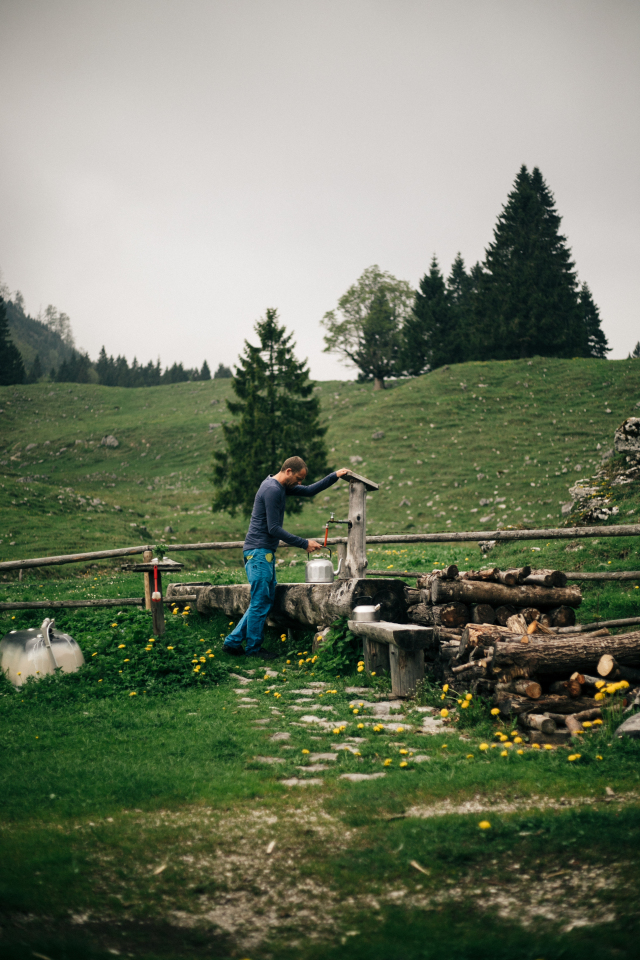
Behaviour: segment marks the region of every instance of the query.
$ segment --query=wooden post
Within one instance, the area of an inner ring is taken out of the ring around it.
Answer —
[[[153,590],[152,583],[152,574],[147,572],[143,573],[143,575],[145,602],[145,608],[150,611],[152,610],[152,606],[151,595]],[[150,563],[153,557],[153,552],[149,550],[145,550],[143,554],[143,563]]]
[[[389,644],[389,652],[391,676],[392,693],[397,696],[406,697],[415,695],[417,680],[424,680],[424,650],[410,651],[404,650],[393,644]]]
[[[165,631],[164,600],[151,600],[153,623],[153,632],[156,636],[160,636],[164,635]],[[162,596],[161,572],[158,570],[158,590]]]
[[[357,578],[361,579],[365,577],[367,564],[366,553],[366,499],[367,491],[378,490],[378,485],[364,477],[349,470],[344,477],[350,483],[349,506],[348,519],[351,525],[348,530],[345,572],[345,578]]]
[[[365,577],[367,563],[366,554],[366,488],[364,483],[358,480],[351,480],[350,484],[348,517],[352,525],[348,532],[346,570],[349,577],[361,578]]]
[[[373,672],[378,675],[390,672],[390,645],[387,643],[380,643],[363,637],[363,649],[365,665],[365,669],[368,673]]]

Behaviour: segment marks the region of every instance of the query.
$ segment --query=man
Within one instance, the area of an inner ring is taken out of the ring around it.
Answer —
[[[292,546],[300,547],[309,553],[322,549],[322,544],[313,539],[307,540],[287,532],[282,526],[285,510],[286,496],[311,497],[332,485],[349,471],[343,468],[310,486],[301,485],[307,474],[307,466],[299,456],[286,459],[277,475],[266,477],[256,494],[249,527],[243,549],[247,577],[251,586],[251,598],[249,608],[225,641],[223,650],[231,655],[259,657],[265,660],[275,659],[277,655],[262,650],[264,625],[274,600],[276,583],[275,566],[275,554],[280,540]],[[246,652],[242,647],[242,640],[246,640]]]

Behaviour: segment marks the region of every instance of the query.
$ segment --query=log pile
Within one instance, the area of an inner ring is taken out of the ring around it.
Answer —
[[[455,564],[417,579],[416,588],[405,588],[408,620],[424,625],[440,626],[450,629],[461,629],[469,623],[506,625],[510,617],[520,613],[529,624],[536,620],[543,627],[569,628],[575,624],[575,609],[581,604],[582,596],[578,586],[567,586],[567,576],[558,570],[533,570],[528,566],[507,570],[490,567],[477,571],[459,572]]]
[[[623,694],[623,707],[633,704],[640,694],[640,631],[612,636],[607,632],[560,634],[534,620],[527,625],[524,615],[514,615],[506,625],[469,623],[465,626],[457,643],[450,635],[441,637],[439,654],[431,666],[434,673],[460,690],[469,690],[491,698],[501,717],[519,726],[532,742],[542,739],[551,742],[579,736],[602,719],[601,708],[604,697],[614,692]]]

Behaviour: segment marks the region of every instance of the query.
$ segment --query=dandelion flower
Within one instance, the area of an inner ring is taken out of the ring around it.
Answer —
[[[404,732],[404,728],[402,726],[398,726],[396,729],[396,732],[400,733]]]
[[[130,692],[130,697],[136,696],[138,694],[134,691],[132,692]]]
[[[302,749],[302,754],[309,754],[309,750],[307,749]]]
[[[507,757],[508,756],[508,752],[507,750],[503,750],[500,755],[503,757]]]
[[[596,719],[593,721],[593,725],[602,725],[603,722],[602,719]]]
[[[373,677],[376,676],[376,672],[373,671],[369,674]]]
[[[442,744],[441,749],[447,749],[448,747],[448,745],[446,744]]]
[[[449,689],[449,685],[448,683],[443,685],[442,689],[444,693],[447,693]]]
[[[592,727],[593,726],[592,722],[588,721],[583,721],[583,727],[587,728],[587,729]]]
[[[167,646],[166,650],[172,650],[175,648],[172,646]]]
[[[392,764],[392,759],[388,758],[384,760],[384,766],[388,766]]]
[[[571,755],[569,755],[567,759],[568,759],[569,762],[573,762],[578,759],[579,755],[573,754]]]
[[[478,825],[480,829],[484,830],[492,828],[491,827],[491,825],[489,821],[483,820],[484,821],[480,821]]]
[[[500,712],[499,708],[495,707],[493,708],[492,708],[490,712],[492,716],[498,716]]]
[[[465,695],[465,700],[470,701],[473,699],[473,695],[469,693]]]
[[[532,749],[538,750],[540,749],[540,745],[536,743],[535,743],[533,744],[532,745]]]
[[[553,745],[549,744],[544,744],[544,749],[548,750],[552,750],[554,749]]]
[[[362,666],[358,666],[357,671],[358,672],[362,672],[364,671],[364,667]]]
[[[475,756],[472,754],[467,754],[466,757],[467,759],[471,759]]]
[[[362,723],[360,723],[357,725],[357,729],[364,729],[364,724]]]
[[[449,712],[448,709],[444,708],[443,707],[440,712],[441,717],[445,718],[449,716]]]
[[[488,744],[483,742],[479,746],[479,750],[482,751],[486,751],[489,747],[489,745]]]
[[[519,749],[516,751],[518,755],[522,755],[524,754],[524,750],[523,749]]]
[[[355,715],[359,714],[359,709],[355,708],[357,709],[353,709],[353,714]]]
[[[117,627],[119,625],[116,623],[112,623],[111,625],[112,629],[113,627]]]
[[[407,761],[401,761],[399,765],[400,768],[404,768],[408,766],[408,765]]]
[[[341,731],[340,732],[340,728],[334,728],[332,732],[333,732],[334,735],[339,735]]]
[[[600,755],[596,755],[596,760],[600,760],[599,761],[603,760],[603,757]]]
[[[460,703],[461,709],[465,709],[469,707],[470,706],[470,702],[467,700],[465,700]]]
[[[130,662],[129,658],[126,658],[122,661],[125,662]]]
[[[119,646],[118,644],[118,649],[122,649],[125,648],[126,645],[124,644],[120,644]]]
[[[440,699],[443,700],[446,698],[446,694],[444,693],[442,693]]]
[[[514,741],[513,742],[517,744],[521,744],[523,742],[521,737],[517,736],[518,737],[514,737]]]

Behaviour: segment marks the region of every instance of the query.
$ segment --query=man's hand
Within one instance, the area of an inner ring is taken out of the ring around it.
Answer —
[[[337,478],[341,478],[342,477],[349,472],[349,468],[342,468],[336,471]]]
[[[307,552],[310,553],[323,549],[323,545],[317,541],[309,539],[308,543]]]

